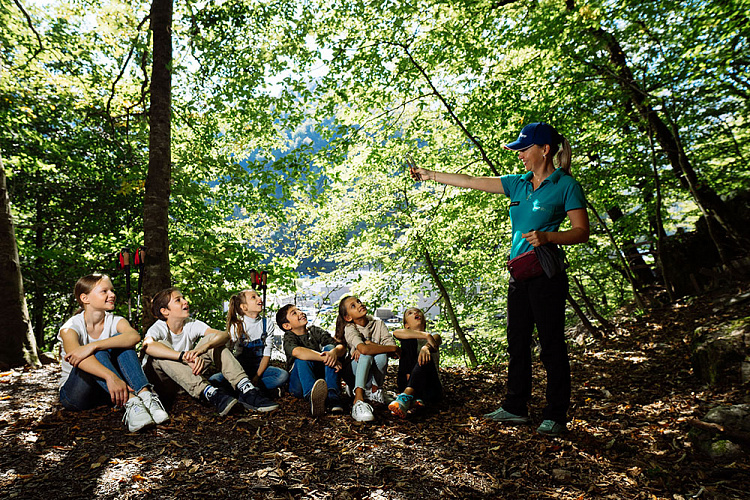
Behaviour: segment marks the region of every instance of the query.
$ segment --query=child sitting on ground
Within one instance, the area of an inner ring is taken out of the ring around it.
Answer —
[[[387,370],[388,356],[399,357],[400,350],[383,321],[367,314],[367,309],[356,296],[348,296],[340,300],[336,329],[336,340],[347,345],[352,358],[351,364],[355,377],[355,390],[352,417],[358,421],[373,421],[374,417],[371,406],[364,401],[365,397],[372,402],[382,404],[386,403],[385,394],[382,388]]]
[[[110,277],[102,274],[92,274],[80,278],[75,285],[74,294],[80,308],[60,329],[58,338],[61,342],[61,360],[62,370],[59,395],[61,404],[68,410],[85,410],[109,403],[125,407],[124,421],[130,432],[167,421],[169,417],[156,394],[150,391],[151,386],[141,367],[134,347],[140,340],[140,334],[122,317],[113,315],[116,297]]]
[[[438,350],[442,340],[439,335],[426,333],[426,320],[423,311],[417,308],[411,308],[404,312],[404,328],[393,331],[393,336],[400,340],[401,346],[401,354],[397,379],[398,388],[401,393],[394,401],[389,404],[389,408],[394,415],[405,418],[410,408],[423,406],[423,400],[430,404],[436,404],[442,397],[442,387],[439,375],[439,354]]]
[[[346,354],[345,346],[336,342],[328,332],[317,326],[308,327],[307,315],[292,304],[287,304],[278,311],[276,317],[277,323],[285,332],[283,343],[287,361],[287,369],[290,373],[289,382],[289,392],[298,398],[304,398],[310,402],[312,416],[319,416],[323,414],[327,405],[332,413],[343,413],[339,389],[339,372],[342,366],[340,358]]]
[[[270,365],[273,338],[277,327],[273,321],[268,321],[265,316],[261,317],[263,310],[263,300],[255,290],[244,290],[230,298],[227,317],[227,327],[231,340],[231,346],[235,356],[254,385],[265,392],[282,386],[289,380],[289,373],[283,369]],[[211,384],[222,386],[227,380],[219,373],[210,378]]]
[[[229,350],[224,347],[229,339],[228,333],[210,328],[205,322],[191,319],[188,302],[177,288],[168,288],[157,293],[152,300],[152,312],[158,320],[148,329],[144,342],[144,347],[147,357],[144,362],[148,369],[149,375],[153,373],[162,383],[174,382],[195,398],[202,398],[215,406],[221,416],[227,415],[238,401],[247,409],[267,412],[275,409],[279,406],[265,398],[252,383],[239,363]],[[210,385],[203,374],[212,361],[230,383],[240,393],[237,399],[220,388]]]

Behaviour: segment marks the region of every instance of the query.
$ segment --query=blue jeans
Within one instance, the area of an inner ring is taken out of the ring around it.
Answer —
[[[65,383],[60,390],[60,403],[68,410],[86,410],[109,403],[111,399],[106,381],[74,366]],[[134,349],[113,349],[95,352],[94,357],[104,366],[113,372],[123,380],[134,390],[136,394],[146,387],[151,387],[144,373],[136,353]]]
[[[289,373],[283,369],[273,366],[268,366],[261,376],[261,381],[265,389],[272,389],[280,387],[289,380]],[[209,382],[213,385],[218,386],[223,386],[225,385],[231,387],[222,373],[216,373],[209,378]],[[251,378],[257,373],[257,367],[251,372],[246,370],[248,377]]]
[[[360,355],[359,361],[352,359],[351,363],[353,371],[355,375],[355,388],[360,388],[364,389],[374,385],[382,388],[385,376],[389,356],[385,353],[374,355]]]
[[[295,359],[289,378],[289,390],[291,394],[298,398],[308,398],[314,384],[319,378],[324,378],[328,387],[329,392],[329,396],[339,397],[339,374],[332,368],[326,365],[321,361],[308,361],[299,359]],[[333,344],[323,347],[323,351],[329,351],[335,347]]]

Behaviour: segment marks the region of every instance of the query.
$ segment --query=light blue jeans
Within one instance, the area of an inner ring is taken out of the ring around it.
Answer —
[[[60,403],[68,410],[85,410],[110,403],[111,399],[107,385],[104,380],[77,368],[73,367],[65,383],[60,390]],[[145,387],[151,387],[141,367],[140,362],[134,349],[110,349],[96,352],[94,356],[100,363],[120,377],[124,381],[137,393]]]
[[[369,388],[373,385],[382,387],[385,377],[388,361],[388,355],[385,353],[374,355],[360,355],[359,361],[352,359],[351,363],[353,371],[355,375],[355,388],[360,388],[364,389]]]

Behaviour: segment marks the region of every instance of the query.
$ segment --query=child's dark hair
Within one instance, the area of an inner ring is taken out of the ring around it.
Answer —
[[[237,335],[239,339],[242,339],[245,335],[244,323],[241,317],[241,305],[246,303],[245,300],[245,294],[250,290],[244,290],[230,297],[226,325],[226,331],[231,332],[233,325],[236,329]]]
[[[157,292],[151,300],[151,310],[154,317],[161,320],[166,320],[166,317],[162,316],[161,309],[164,308],[168,308],[168,305],[171,299],[171,296],[173,292],[179,291],[179,289],[175,287],[171,287]]]
[[[287,318],[288,311],[295,305],[293,304],[286,304],[277,311],[276,317],[276,321],[278,325],[283,331],[287,331],[283,326],[284,324],[289,322]]]
[[[101,273],[93,273],[82,277],[77,281],[74,287],[74,295],[76,300],[79,305],[79,309],[75,313],[76,315],[84,310],[84,305],[80,298],[81,294],[89,294],[102,279],[109,279],[109,276]]]
[[[338,308],[338,316],[336,322],[335,337],[336,341],[342,344],[346,345],[345,332],[344,334],[346,325],[352,322],[345,320],[346,312],[346,303],[347,299],[356,297],[352,295],[341,297]]]

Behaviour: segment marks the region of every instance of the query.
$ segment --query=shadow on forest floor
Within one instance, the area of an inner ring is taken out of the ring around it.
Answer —
[[[539,360],[535,360],[532,425],[514,427],[481,420],[481,415],[496,408],[504,388],[505,366],[472,370],[450,368],[443,371],[446,399],[442,407],[409,420],[393,419],[385,408],[376,408],[376,422],[360,425],[347,416],[311,418],[306,405],[288,395],[280,399],[280,409],[270,414],[238,413],[222,418],[185,395],[177,398],[168,425],[130,435],[120,422],[122,413],[108,408],[79,413],[62,410],[57,401],[58,366],[7,372],[0,377],[0,434],[3,446],[0,462],[0,498],[186,498],[203,497],[272,498],[565,498],[746,498],[750,489],[749,463],[716,464],[696,454],[687,438],[688,419],[703,416],[713,405],[750,403],[747,388],[709,389],[693,376],[689,358],[689,337],[697,326],[748,315],[746,305],[724,306],[705,297],[635,318],[621,317],[616,332],[605,340],[572,347],[573,391],[570,431],[561,438],[548,439],[535,433],[543,403],[544,377]]]

